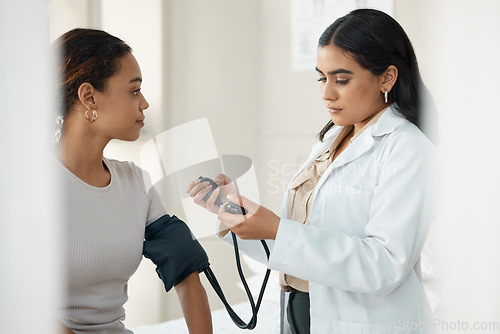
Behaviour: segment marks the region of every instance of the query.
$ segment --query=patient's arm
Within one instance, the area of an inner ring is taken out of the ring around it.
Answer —
[[[64,334],[74,334],[74,332],[70,330],[70,329],[63,325],[61,325],[61,331],[60,329],[59,333]]]
[[[180,301],[186,323],[190,334],[207,333],[212,333],[212,326],[211,315],[207,295],[200,281],[198,272],[195,271],[191,274],[175,287],[178,297]]]

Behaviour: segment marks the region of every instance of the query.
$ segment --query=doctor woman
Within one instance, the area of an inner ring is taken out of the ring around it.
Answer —
[[[310,156],[290,182],[284,200],[281,217],[244,197],[235,195],[230,181],[221,174],[216,180],[220,186],[205,203],[203,198],[210,188],[205,182],[194,181],[187,190],[197,203],[218,214],[221,225],[220,237],[231,243],[231,239],[224,229],[228,228],[240,237],[243,251],[282,273],[280,281],[282,288],[290,293],[287,309],[287,318],[293,333],[429,333],[431,314],[422,284],[420,265],[420,254],[436,210],[432,178],[435,148],[422,129],[423,103],[427,93],[421,79],[412,45],[400,25],[388,15],[376,10],[360,9],[338,19],[324,31],[319,40],[316,69],[322,97],[330,120],[319,133],[319,141],[313,147]],[[215,198],[222,190],[222,196],[248,209],[249,213],[243,216],[228,213],[214,205]],[[253,239],[266,239],[272,249],[268,262],[260,244]]]

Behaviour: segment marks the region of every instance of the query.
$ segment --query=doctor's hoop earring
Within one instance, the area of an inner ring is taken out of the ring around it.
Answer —
[[[85,112],[85,116],[88,121],[91,122],[95,122],[98,116],[97,112],[96,110],[92,110],[92,115],[91,119],[89,116],[89,112],[87,109]]]
[[[388,92],[389,91],[385,90],[384,95],[384,100],[387,105],[388,102]]]

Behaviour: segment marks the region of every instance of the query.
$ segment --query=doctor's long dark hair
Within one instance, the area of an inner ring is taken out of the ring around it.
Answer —
[[[391,65],[398,67],[398,78],[388,97],[389,101],[400,114],[418,127],[432,140],[433,134],[430,128],[436,126],[434,106],[430,95],[424,85],[420,74],[415,54],[411,43],[403,29],[391,16],[381,11],[370,9],[357,9],[338,19],[325,30],[319,39],[318,46],[334,45],[343,49],[359,63],[362,67],[367,69],[374,75],[379,76]],[[318,135],[322,142],[326,133],[335,125],[330,120]],[[425,125],[423,120],[425,110]]]

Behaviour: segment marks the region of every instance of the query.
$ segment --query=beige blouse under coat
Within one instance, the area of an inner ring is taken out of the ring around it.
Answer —
[[[354,126],[350,125],[343,128],[338,136],[333,142],[329,149],[316,159],[295,178],[290,186],[288,203],[289,213],[289,219],[309,226],[309,214],[315,188],[320,178],[332,162],[336,150],[344,138],[353,130]],[[285,291],[290,291],[289,286],[297,290],[304,292],[309,292],[309,286],[308,281],[303,280],[287,274],[280,273],[279,279],[281,288]],[[369,121],[350,141],[351,144],[365,129],[376,123],[385,110],[385,108]]]

